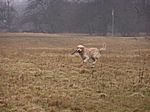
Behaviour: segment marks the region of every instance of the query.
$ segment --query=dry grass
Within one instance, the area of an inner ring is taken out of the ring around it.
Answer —
[[[143,38],[121,38],[87,37],[84,35],[64,35],[24,34],[1,34],[0,39],[0,112],[150,112],[150,44],[150,40]],[[89,47],[96,47],[100,48],[103,42],[107,42],[107,50],[97,63],[95,68],[91,68],[89,64],[83,67],[80,67],[80,57],[72,56],[70,54],[77,44],[83,44]]]

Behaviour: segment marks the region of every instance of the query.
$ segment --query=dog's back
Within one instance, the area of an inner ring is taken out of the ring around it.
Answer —
[[[86,55],[88,55],[90,57],[95,58],[99,58],[100,57],[100,53],[98,48],[86,48],[86,52],[85,50]]]

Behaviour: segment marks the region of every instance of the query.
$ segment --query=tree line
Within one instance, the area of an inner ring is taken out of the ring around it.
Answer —
[[[34,32],[57,33],[84,33],[102,35],[106,35],[114,33],[114,35],[129,36],[137,36],[140,34],[150,35],[150,0],[27,0],[27,5],[21,17],[19,17],[16,22],[17,15],[14,7],[9,4],[11,4],[9,0],[6,0],[0,3],[0,29],[4,28],[10,31],[18,31],[25,32],[23,31]]]

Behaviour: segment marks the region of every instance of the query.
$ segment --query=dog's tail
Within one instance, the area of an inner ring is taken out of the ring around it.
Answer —
[[[101,52],[106,50],[106,43],[103,43],[103,47],[102,48],[101,47],[99,51]]]

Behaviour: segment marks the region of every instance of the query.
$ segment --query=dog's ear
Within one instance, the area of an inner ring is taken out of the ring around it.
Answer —
[[[79,48],[82,49],[84,52],[84,47]]]

